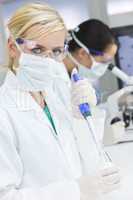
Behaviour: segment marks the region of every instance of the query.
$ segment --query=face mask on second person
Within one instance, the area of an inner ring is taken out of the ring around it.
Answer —
[[[92,56],[93,62],[93,63],[91,67],[92,68],[87,69],[89,68],[80,65],[79,69],[79,73],[83,76],[89,79],[89,81],[93,84],[97,82],[101,77],[102,76],[103,76],[106,71],[108,67],[109,63],[102,63],[96,62],[93,58]]]
[[[87,54],[91,56],[92,61],[92,65],[91,68],[88,68],[79,63],[70,53],[68,53],[70,58],[74,63],[78,66],[80,75],[85,77],[88,78],[91,83],[95,83],[101,76],[103,76],[107,69],[109,64],[110,64],[111,60],[110,62],[111,59],[105,63],[97,62],[94,58],[94,57],[90,55],[89,49],[81,42],[78,39],[75,35],[73,31],[72,33],[72,37],[78,45],[84,49],[87,53]]]
[[[16,75],[19,81],[21,88],[27,91],[42,91],[49,87],[52,87],[53,83],[56,78],[59,79],[65,79],[66,75],[66,70],[63,64],[62,63],[57,61],[52,58],[47,57],[43,57],[26,53],[22,52],[18,44],[16,44],[21,54],[19,60],[19,66],[16,71]]]

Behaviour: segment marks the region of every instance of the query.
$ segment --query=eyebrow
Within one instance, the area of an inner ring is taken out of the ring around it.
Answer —
[[[39,44],[36,44],[36,47],[33,48],[41,48],[45,50],[47,50],[47,48],[46,47]],[[52,50],[57,49],[64,48],[64,46],[55,46],[57,47],[53,47]]]
[[[57,49],[64,48],[64,46],[59,46],[52,48],[52,50]]]
[[[32,49],[39,48],[46,50],[46,47],[43,46],[39,44],[35,44],[37,45]]]

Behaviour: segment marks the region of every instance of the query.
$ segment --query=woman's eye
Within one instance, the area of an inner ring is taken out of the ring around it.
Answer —
[[[41,54],[42,52],[43,51],[39,48],[35,48],[31,50],[33,54]]]
[[[53,53],[56,55],[60,55],[62,52],[62,50],[60,49],[53,49]]]

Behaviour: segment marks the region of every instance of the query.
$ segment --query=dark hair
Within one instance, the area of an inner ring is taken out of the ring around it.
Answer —
[[[92,20],[88,20],[82,23],[78,26],[79,28],[78,32],[74,31],[75,36],[90,50],[91,54],[96,55],[98,54],[94,51],[104,52],[108,45],[112,44],[116,44],[116,41],[112,31],[111,30],[108,26],[101,21],[96,19],[90,19]],[[71,52],[73,52],[80,48],[81,48],[75,41],[74,39],[73,39],[68,42],[68,50]],[[72,33],[70,30],[70,34]]]

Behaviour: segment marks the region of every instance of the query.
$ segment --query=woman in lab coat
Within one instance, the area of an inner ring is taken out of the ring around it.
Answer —
[[[47,67],[51,64],[55,66],[56,61],[47,60],[47,63],[42,63],[41,58],[47,53],[53,54],[57,57],[61,57],[63,53],[64,43],[66,32],[64,23],[60,16],[54,9],[47,5],[35,4],[31,4],[19,9],[10,20],[8,26],[10,33],[10,37],[8,42],[9,54],[9,65],[10,69],[6,77],[5,81],[0,90],[0,122],[0,200],[9,200],[13,199],[20,200],[46,200],[58,199],[63,200],[80,200],[80,193],[78,185],[76,181],[81,175],[81,169],[79,156],[72,133],[71,127],[67,119],[64,108],[57,100],[49,87],[47,94],[44,92],[38,92],[48,84],[50,87],[50,80],[45,81],[38,78],[42,74],[40,66]],[[27,62],[28,68],[31,64],[36,66],[33,69],[33,74],[36,67],[34,82],[35,85],[29,84],[29,71],[26,73],[27,77],[23,76],[26,64]],[[33,56],[38,55],[38,60]],[[28,54],[20,53],[22,51]],[[31,58],[27,57],[31,54]],[[45,75],[48,76],[47,72]],[[32,40],[36,42],[31,42]]]
[[[64,52],[64,42],[66,34],[65,26],[61,17],[54,9],[47,5],[35,4],[29,4],[18,10],[10,20],[8,26],[10,33],[10,37],[8,41],[10,68],[8,72],[4,83],[0,89],[0,200],[9,200],[13,199],[18,200],[46,200],[65,200],[94,199],[97,194],[101,195],[101,191],[106,191],[111,190],[117,187],[119,182],[119,176],[116,167],[111,167],[107,170],[101,170],[100,173],[89,176],[83,176],[82,164],[75,138],[71,117],[58,97],[53,90],[53,78],[61,79],[64,69],[60,63],[54,60],[63,58]],[[99,200],[100,196],[96,197]]]
[[[82,78],[84,77],[88,79],[91,84],[92,82],[93,86],[97,86],[97,81],[103,76],[107,69],[109,64],[112,62],[117,51],[117,43],[113,34],[110,28],[105,24],[101,21],[96,19],[91,19],[83,22],[73,30],[72,29],[69,33],[68,42],[68,51],[67,55],[64,59],[64,63],[67,71],[69,75],[66,80],[67,85],[70,86],[70,80],[69,76],[71,77],[72,70],[76,67],[78,70]],[[59,87],[58,80],[57,81],[57,89],[55,83],[55,90],[61,94],[62,101],[65,103],[69,102],[70,97],[68,101],[67,97],[70,95],[64,95],[66,94],[61,92]],[[76,114],[78,115],[76,116],[80,118],[80,115]]]

